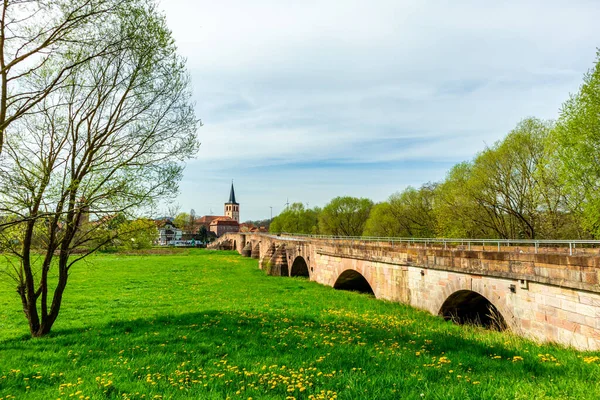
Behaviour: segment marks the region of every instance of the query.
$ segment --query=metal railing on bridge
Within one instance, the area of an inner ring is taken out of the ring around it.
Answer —
[[[285,240],[297,240],[301,238],[324,240],[332,242],[343,241],[354,243],[377,243],[393,245],[404,245],[414,247],[467,250],[472,251],[511,251],[527,253],[562,253],[572,255],[600,255],[600,240],[542,240],[520,239],[474,239],[442,238],[412,238],[390,237],[350,236],[316,235],[308,234],[280,233],[278,234],[265,234],[268,236]]]

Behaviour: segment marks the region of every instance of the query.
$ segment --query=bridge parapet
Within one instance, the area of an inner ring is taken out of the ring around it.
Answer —
[[[402,266],[409,266],[505,278],[516,280],[524,280],[589,291],[599,291],[600,271],[600,257],[588,254],[572,256],[564,254],[507,252],[446,249],[416,247],[406,244],[372,243],[352,243],[340,241],[316,243],[317,253]]]
[[[518,239],[494,239],[418,238],[351,236],[337,236],[281,233],[276,235],[282,239],[287,238],[291,240],[317,240],[331,242],[355,244],[364,243],[371,243],[381,246],[388,244],[393,247],[395,245],[422,248],[452,249],[474,251],[486,251],[528,253],[538,254],[539,253],[600,256],[600,240],[552,240]]]

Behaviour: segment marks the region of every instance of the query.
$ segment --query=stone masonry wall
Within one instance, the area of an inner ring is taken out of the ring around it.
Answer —
[[[291,239],[262,235],[254,235],[249,239],[236,238],[236,243],[244,243],[247,239],[260,244],[261,259],[273,257],[273,249],[284,243],[289,263],[299,256],[304,258],[309,268],[311,280],[333,287],[341,274],[348,269],[358,272],[367,280],[377,298],[406,303],[437,315],[448,298],[457,291],[466,290],[480,294],[493,304],[502,315],[509,328],[516,333],[536,340],[555,342],[585,350],[600,350],[600,257],[589,255],[569,256],[565,254],[533,254],[510,251],[478,251],[459,249],[424,249],[407,246],[307,239]]]

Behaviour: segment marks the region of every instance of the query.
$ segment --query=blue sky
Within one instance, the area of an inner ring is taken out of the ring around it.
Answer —
[[[562,102],[580,86],[584,72],[592,67],[600,40],[600,1],[453,1],[351,0],[336,1],[236,0],[163,0],[161,4],[182,55],[188,59],[198,117],[205,123],[198,133],[202,144],[196,159],[188,161],[177,201],[183,212],[193,208],[198,215],[221,214],[233,178],[242,220],[266,218],[281,211],[287,201],[322,206],[337,195],[349,195],[381,201],[405,187],[443,179],[450,166],[467,159],[507,134],[522,117],[556,118]]]

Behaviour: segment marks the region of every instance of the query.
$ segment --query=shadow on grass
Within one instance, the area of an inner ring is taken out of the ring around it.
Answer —
[[[505,358],[523,355],[508,347],[495,343],[492,350],[489,344],[459,336],[460,330],[446,327],[446,323],[432,319],[431,329],[425,331],[409,322],[399,327],[388,327],[374,316],[372,320],[325,314],[320,316],[275,312],[208,311],[204,312],[118,322],[86,329],[70,329],[56,330],[46,337],[39,339],[21,337],[0,342],[0,348],[16,365],[4,365],[0,367],[26,369],[37,354],[46,366],[67,366],[75,364],[98,370],[120,358],[134,357],[137,365],[166,365],[185,357],[200,365],[227,357],[231,362],[250,369],[257,365],[272,364],[306,365],[313,364],[326,353],[330,356],[319,364],[328,368],[354,367],[383,372],[394,364],[419,367],[429,358],[445,356],[474,370],[484,367],[486,373],[504,376],[509,379],[521,379],[524,373],[544,376],[555,370],[551,366],[534,360],[511,364],[509,369],[506,363],[493,362],[491,352]],[[380,365],[384,359],[387,365]]]

